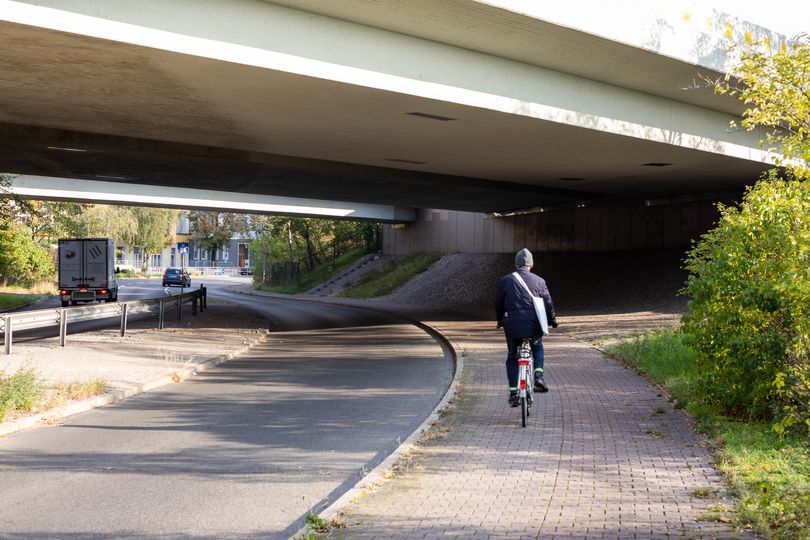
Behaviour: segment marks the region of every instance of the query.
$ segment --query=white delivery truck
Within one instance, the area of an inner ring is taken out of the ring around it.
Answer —
[[[59,260],[58,279],[62,306],[75,305],[79,302],[103,301],[107,302],[118,301],[118,283],[114,264],[115,254],[115,244],[112,239],[104,238],[73,238],[71,239],[60,239],[58,244]]]

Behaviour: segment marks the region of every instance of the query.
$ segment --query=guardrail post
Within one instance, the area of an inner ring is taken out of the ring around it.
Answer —
[[[67,328],[67,322],[68,310],[64,308],[60,308],[59,313],[59,343],[61,347],[65,347],[66,336]]]
[[[121,317],[120,332],[120,336],[123,337],[126,335],[127,319],[127,303],[121,303]]]
[[[158,329],[162,330],[164,327],[165,316],[164,311],[165,302],[164,299],[160,299],[159,304],[159,318]]]
[[[202,284],[200,284],[200,292],[201,296],[200,301],[200,311],[205,311],[207,308],[207,288]]]
[[[179,323],[181,320],[181,312],[182,296],[177,296],[177,319]]]
[[[196,316],[198,312],[198,308],[197,304],[200,296],[199,294],[195,292],[192,297],[192,316]]]
[[[7,315],[3,317],[4,319],[4,333],[5,355],[10,355],[12,351],[13,328],[12,317],[11,315]]]

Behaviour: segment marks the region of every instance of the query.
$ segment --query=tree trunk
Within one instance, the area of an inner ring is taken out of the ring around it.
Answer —
[[[291,220],[289,220],[287,224],[288,226],[288,244],[289,258],[289,262],[293,262],[293,248],[292,233],[292,229]]]
[[[315,265],[313,247],[310,236],[309,224],[308,221],[305,225],[304,236],[306,244],[308,259],[309,271],[313,270]]]

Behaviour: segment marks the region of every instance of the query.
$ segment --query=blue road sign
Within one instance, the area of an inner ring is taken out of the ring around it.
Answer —
[[[185,242],[178,242],[177,245],[177,250],[178,254],[188,254],[189,252],[189,243]]]

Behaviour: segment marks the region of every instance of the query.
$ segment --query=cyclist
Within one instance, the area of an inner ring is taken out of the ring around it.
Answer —
[[[524,338],[530,338],[533,352],[535,373],[534,378],[535,389],[540,392],[548,392],[548,387],[544,379],[544,356],[541,326],[534,308],[534,303],[528,292],[514,274],[518,274],[534,296],[543,298],[548,324],[554,328],[558,326],[553,302],[545,282],[542,278],[532,273],[533,259],[531,252],[524,248],[517,253],[515,259],[516,272],[505,276],[500,280],[497,291],[495,305],[498,327],[504,329],[508,349],[506,368],[509,387],[509,404],[518,407],[517,391],[518,366],[517,361],[517,349]]]

